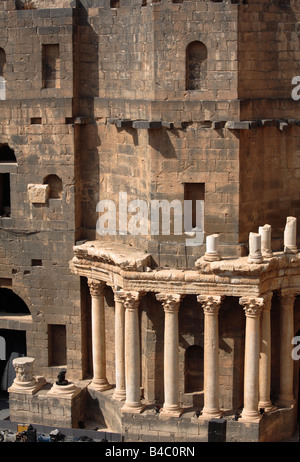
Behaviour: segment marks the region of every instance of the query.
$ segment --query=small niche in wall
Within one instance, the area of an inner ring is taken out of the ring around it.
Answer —
[[[67,364],[67,359],[66,336],[66,325],[55,325],[51,324],[53,325],[48,325],[48,362],[49,366],[63,366]]]
[[[0,217],[8,217],[8,219],[11,215],[11,204],[10,183],[10,174],[8,173],[0,173]]]
[[[42,44],[42,86],[44,88],[60,88],[60,57],[59,44]]]
[[[110,0],[110,8],[120,8],[120,0]]]
[[[62,199],[62,194],[63,188],[62,181],[57,175],[53,174],[51,174],[44,178],[43,183],[43,185],[48,184],[50,188],[49,195],[49,199]]]
[[[31,266],[36,266],[40,267],[43,266],[43,263],[41,259],[32,259],[31,262]]]
[[[207,89],[207,48],[204,43],[198,41],[194,41],[187,46],[186,51],[186,90],[202,90]]]
[[[42,124],[42,118],[40,117],[33,117],[35,118],[31,118],[30,121],[31,125],[37,125]]]

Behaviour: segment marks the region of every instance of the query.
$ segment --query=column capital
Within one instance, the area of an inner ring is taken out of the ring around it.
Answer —
[[[264,300],[262,297],[258,298],[245,297],[241,297],[239,300],[240,305],[244,306],[245,315],[248,317],[259,317],[262,311],[264,304]]]
[[[133,310],[138,309],[139,305],[139,302],[142,294],[141,292],[131,291],[127,291],[119,290],[115,292],[115,301],[117,301],[122,302],[125,309],[129,310]]]
[[[114,300],[115,302],[119,302],[123,303],[124,299],[124,292],[122,288],[116,285],[112,285],[110,286],[113,292],[114,296]]]
[[[285,289],[281,289],[281,294],[280,292],[281,300],[281,305],[284,306],[293,305],[296,296],[296,292],[295,289],[287,288]]]
[[[165,312],[175,312],[179,310],[182,295],[178,294],[168,294],[158,293],[160,294],[156,294],[156,299],[162,303]]]
[[[105,282],[91,279],[88,279],[88,284],[91,296],[94,297],[98,297],[104,294],[104,291],[106,287],[106,283]]]
[[[197,300],[202,306],[205,314],[218,314],[221,304],[222,300],[226,297],[222,296],[206,295],[197,295]]]
[[[263,299],[264,306],[263,304],[263,310],[266,311],[271,309],[272,304],[271,304],[273,296],[273,292],[269,292],[262,295],[261,296],[262,300]]]

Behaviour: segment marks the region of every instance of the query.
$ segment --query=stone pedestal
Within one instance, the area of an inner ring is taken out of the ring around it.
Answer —
[[[45,377],[34,377],[33,370],[35,359],[30,357],[21,357],[13,360],[12,363],[16,373],[16,377],[12,385],[8,390],[9,393],[34,394],[43,387],[46,383]]]
[[[74,383],[72,382],[68,382],[68,384],[64,385],[59,385],[55,382],[50,390],[49,389],[48,395],[52,396],[56,396],[60,398],[73,398],[76,394],[80,392],[80,389],[76,387]]]

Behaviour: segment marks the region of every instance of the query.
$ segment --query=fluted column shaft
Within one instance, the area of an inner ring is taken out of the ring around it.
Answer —
[[[106,284],[99,281],[95,281],[89,280],[88,283],[92,301],[91,312],[92,322],[92,344],[93,366],[93,372],[92,387],[100,391],[108,390],[111,387],[106,377],[106,349],[105,326],[104,297],[104,292]]]
[[[264,302],[263,308],[261,316],[261,343],[259,365],[259,408],[263,408],[266,412],[274,409],[270,398],[271,376],[271,330],[270,313],[271,309],[272,297],[273,293],[263,296]]]
[[[202,416],[206,418],[217,418],[221,416],[221,413],[219,405],[219,338],[218,315],[221,304],[222,298],[221,296],[198,296],[197,299],[202,306],[204,311],[204,406]]]
[[[293,369],[294,367],[292,355],[292,351],[293,347],[292,340],[294,336],[294,308],[295,294],[289,290],[282,290],[281,295],[280,329],[280,383],[279,406],[288,406],[294,403],[293,386]]]
[[[125,309],[125,367],[126,389],[126,400],[122,410],[123,411],[134,413],[140,413],[146,407],[141,404],[140,384],[140,340],[139,329],[138,312],[141,294],[138,292],[121,292],[121,290],[118,295],[123,299],[123,305]]]
[[[259,364],[260,342],[260,319],[263,303],[263,298],[240,298],[240,304],[243,305],[246,317],[246,328],[245,349],[244,372],[244,407],[242,413],[242,418],[246,420],[254,420],[258,419],[260,415],[258,410],[259,392]]]
[[[178,315],[181,297],[180,295],[174,294],[157,294],[156,296],[157,300],[161,302],[163,306],[165,314],[164,341],[164,404],[161,413],[170,414],[178,416],[182,413],[179,404],[179,336]]]

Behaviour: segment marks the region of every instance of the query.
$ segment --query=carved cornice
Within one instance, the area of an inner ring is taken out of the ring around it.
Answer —
[[[219,311],[222,301],[225,298],[222,296],[216,296],[206,295],[208,296],[199,295],[198,297],[197,295],[197,300],[202,306],[205,314],[208,314],[217,315]]]
[[[244,307],[245,315],[248,317],[256,317],[258,318],[261,314],[264,304],[264,299],[262,298],[251,298],[243,297],[239,299],[239,303]]]
[[[183,295],[175,294],[168,294],[158,293],[160,294],[156,294],[156,299],[162,303],[165,312],[177,312],[179,309],[180,304],[182,296]]]
[[[104,295],[104,291],[106,287],[106,283],[102,281],[100,281],[88,279],[88,284],[91,296],[94,297],[99,297],[103,295]]]

